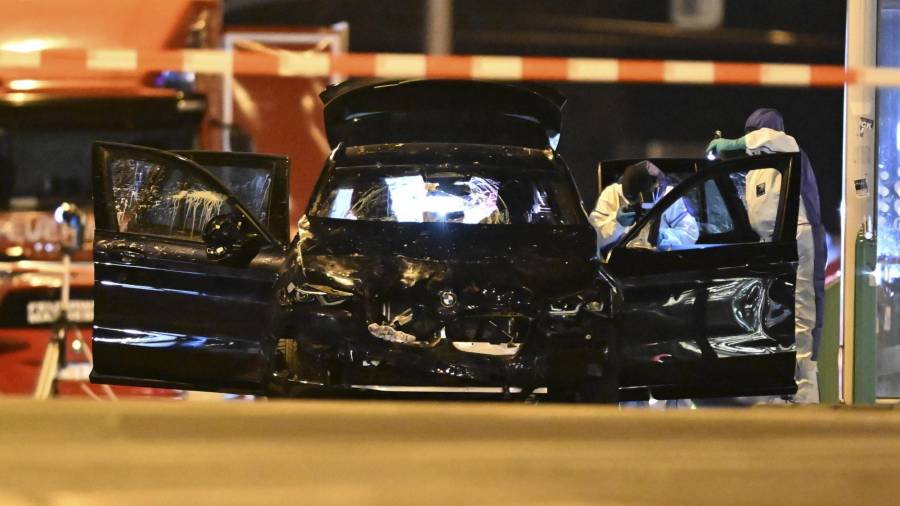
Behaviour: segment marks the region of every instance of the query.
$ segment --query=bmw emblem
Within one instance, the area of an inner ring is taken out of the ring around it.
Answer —
[[[448,308],[452,307],[456,305],[458,299],[456,294],[451,290],[444,290],[439,292],[439,298],[440,304],[444,307]]]

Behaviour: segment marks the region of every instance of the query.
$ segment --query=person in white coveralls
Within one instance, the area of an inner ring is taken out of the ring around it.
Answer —
[[[798,390],[792,401],[799,403],[819,403],[816,356],[821,332],[824,309],[824,273],[826,256],[824,230],[822,225],[819,196],[815,175],[806,155],[793,137],[785,133],[783,118],[776,109],[764,108],[753,112],[746,121],[744,137],[736,139],[713,139],[706,151],[716,156],[729,151],[743,151],[750,155],[780,152],[801,152],[801,199],[799,207],[797,231],[798,263],[795,291],[795,321],[796,361],[795,378]],[[746,177],[745,196],[750,224],[762,241],[770,241],[773,235],[781,189],[781,173],[774,169],[756,169],[748,172]]]

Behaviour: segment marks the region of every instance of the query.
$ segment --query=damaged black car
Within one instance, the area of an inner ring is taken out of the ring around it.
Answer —
[[[631,399],[781,394],[793,392],[793,287],[796,261],[795,228],[799,185],[796,155],[774,155],[708,165],[700,161],[655,160],[674,186],[611,250],[597,254],[597,239],[567,166],[556,151],[564,98],[547,88],[476,82],[422,80],[384,83],[345,83],[323,91],[327,134],[333,149],[293,238],[289,238],[288,187],[289,161],[283,157],[243,153],[173,152],[102,142],[94,146],[95,264],[94,382],[275,395],[374,393],[385,395],[547,396],[561,400],[611,401]],[[774,238],[762,242],[748,225],[741,178],[756,168],[780,171],[783,197]],[[677,248],[659,248],[660,217],[676,203],[689,211],[698,223],[697,243]],[[601,186],[615,181],[627,162],[605,162],[598,175]]]

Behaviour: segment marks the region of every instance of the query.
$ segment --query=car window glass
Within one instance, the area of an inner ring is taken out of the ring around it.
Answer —
[[[693,172],[666,172],[665,176],[668,188],[673,188],[680,184],[685,180],[694,174]]]
[[[112,161],[109,167],[117,225],[120,232],[157,235],[200,242],[203,226],[215,216],[233,213],[225,194],[215,190],[184,171],[149,161],[121,158]]]
[[[694,246],[698,239],[701,223],[698,219],[698,209],[702,208],[703,197],[697,188],[692,188],[663,211],[659,218],[645,222],[638,235],[626,245],[630,248],[657,249],[661,250],[686,249]]]
[[[745,211],[747,210],[747,204],[745,190],[746,192],[746,181],[747,171],[739,171],[737,172],[733,172],[728,175],[731,182],[733,193],[738,196],[738,199],[744,207]]]
[[[268,214],[272,190],[272,173],[265,169],[258,169],[243,167],[219,166],[204,165],[204,167],[220,180],[231,193],[237,197],[258,222],[264,226],[269,226]]]
[[[656,218],[645,223],[637,235],[626,246],[632,248],[650,248],[660,250],[676,250],[706,248],[742,243],[767,242],[772,240],[780,196],[781,173],[775,169],[756,169],[748,171],[737,171],[697,181],[683,191],[681,198],[669,205]]]
[[[485,171],[421,170],[400,170],[373,174],[371,169],[353,170],[339,168],[324,191],[312,214],[319,217],[364,221],[389,221],[407,223],[427,223],[431,222],[498,225],[529,224],[569,225],[578,223],[578,206],[576,198],[563,178],[550,174],[509,173]]]
[[[724,199],[719,190],[718,186],[714,180],[707,180],[702,187],[702,191],[690,192],[694,195],[699,195],[704,199],[700,206],[700,213],[701,219],[697,220],[701,228],[700,232],[707,234],[723,234],[734,230],[734,224]]]

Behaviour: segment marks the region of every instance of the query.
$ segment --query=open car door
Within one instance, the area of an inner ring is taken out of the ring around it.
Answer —
[[[619,347],[623,365],[621,381],[622,388],[648,386],[655,398],[679,398],[781,394],[794,393],[794,290],[797,256],[796,234],[800,187],[800,155],[788,153],[738,159],[712,164],[688,177],[672,189],[610,250],[605,267],[622,289],[623,302],[620,315]],[[748,192],[768,192],[777,199],[769,206],[775,223],[770,235],[758,233],[759,214],[748,216]],[[760,187],[747,188],[747,180],[765,173],[754,171],[768,171],[768,180],[780,189]],[[680,226],[690,240],[666,241],[675,228]]]
[[[289,161],[286,157],[237,153],[186,152],[176,153],[123,144],[95,143],[93,151],[93,184],[96,224],[94,251],[95,276],[94,367],[90,377],[94,382],[220,391],[259,392],[267,374],[276,279],[284,266],[288,229],[287,181]]]

